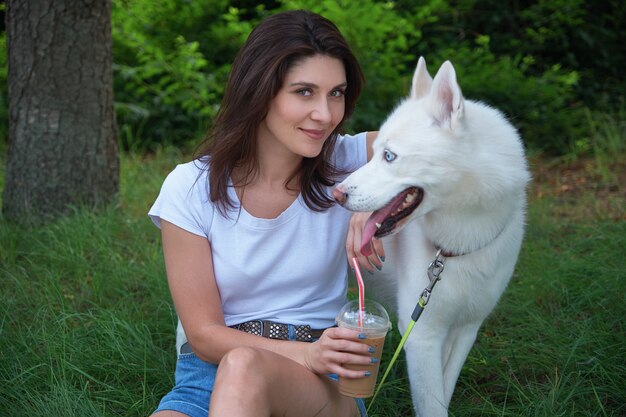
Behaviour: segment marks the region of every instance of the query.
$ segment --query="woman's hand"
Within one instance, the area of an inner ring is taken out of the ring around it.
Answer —
[[[385,255],[383,245],[380,240],[373,238],[369,243],[372,250],[370,256],[365,256],[360,252],[363,244],[362,239],[362,234],[364,226],[372,212],[355,212],[350,221],[346,244],[346,251],[349,262],[356,256],[362,267],[371,272],[375,268],[381,271]]]
[[[371,348],[367,343],[367,339],[359,339],[359,332],[345,328],[333,327],[325,330],[320,339],[312,343],[308,344],[308,348],[305,354],[305,366],[313,372],[321,375],[328,374],[336,374],[342,377],[351,378],[360,378],[365,376],[364,371],[352,370],[345,368],[344,365],[349,364],[356,364],[367,365],[372,363],[372,355]]]

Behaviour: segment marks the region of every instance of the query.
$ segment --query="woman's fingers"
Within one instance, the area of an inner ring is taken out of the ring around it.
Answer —
[[[371,363],[371,356],[375,351],[375,347],[368,345],[368,339],[362,334],[357,331],[339,327],[335,327],[326,330],[318,342],[325,350],[328,358],[332,358],[335,361],[343,363],[355,363],[364,364]]]
[[[383,263],[385,259],[385,253],[382,241],[378,239],[373,238],[370,243],[372,250],[372,255],[367,259],[369,259],[381,268]]]
[[[383,245],[381,241],[374,238],[367,242],[363,243],[363,229],[367,220],[371,213],[354,213],[351,218],[348,233],[346,244],[346,253],[350,261],[356,257],[361,267],[370,272],[376,269],[381,270],[383,266],[383,262],[385,258],[385,254]],[[367,256],[362,253],[362,248],[364,244],[369,246],[371,250]]]
[[[328,349],[324,351],[325,359],[329,364],[328,366],[329,372],[348,378],[361,378],[366,376],[365,370],[356,370],[345,367],[351,365],[370,365],[376,361],[373,355],[375,348],[367,344],[367,338],[361,339],[358,331],[338,327],[327,330],[319,342],[324,343]]]

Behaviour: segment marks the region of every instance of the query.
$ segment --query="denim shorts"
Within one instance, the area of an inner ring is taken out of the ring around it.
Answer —
[[[217,369],[217,365],[205,362],[200,359],[193,352],[180,354],[178,358],[175,373],[175,385],[173,389],[163,397],[159,405],[155,411],[171,410],[180,412],[188,415],[191,417],[207,417],[210,400],[210,396],[213,390]],[[357,398],[356,401],[361,417],[367,417],[366,409],[363,399]],[[329,375],[333,380],[337,380],[337,375]]]

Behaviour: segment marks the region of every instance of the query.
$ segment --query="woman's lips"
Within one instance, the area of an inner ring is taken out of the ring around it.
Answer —
[[[307,129],[301,128],[301,131],[310,137],[317,140],[325,138],[325,130],[311,129]]]

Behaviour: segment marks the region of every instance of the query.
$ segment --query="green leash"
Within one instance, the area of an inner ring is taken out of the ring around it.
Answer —
[[[423,291],[418,300],[418,302],[411,316],[411,320],[388,366],[387,367],[383,376],[375,391],[374,395],[371,400],[366,411],[368,413],[384,383],[395,362],[407,340],[414,326],[421,315],[429,300],[432,291],[435,285],[441,278],[439,277],[444,268],[443,263],[445,259],[441,253],[441,249],[439,249],[435,258],[428,267],[427,272],[429,280],[429,284]]]

